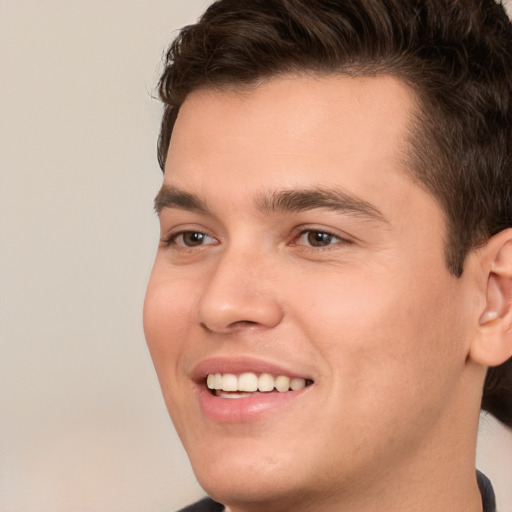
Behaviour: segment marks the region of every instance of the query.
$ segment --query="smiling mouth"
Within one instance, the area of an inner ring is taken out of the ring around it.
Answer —
[[[313,384],[313,380],[297,377],[290,377],[283,375],[274,375],[267,373],[258,374],[250,372],[239,374],[222,373],[208,374],[206,384],[211,393],[216,396],[222,398],[245,398],[260,393],[271,393],[273,392],[284,393],[292,391],[298,391]]]

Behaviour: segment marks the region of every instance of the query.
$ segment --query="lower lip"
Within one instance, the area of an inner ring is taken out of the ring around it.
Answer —
[[[204,415],[212,421],[224,423],[244,423],[260,419],[281,409],[290,405],[302,396],[312,386],[309,386],[298,391],[259,393],[246,397],[240,398],[224,398],[218,397],[213,394],[205,387],[201,387],[199,393],[199,404]]]

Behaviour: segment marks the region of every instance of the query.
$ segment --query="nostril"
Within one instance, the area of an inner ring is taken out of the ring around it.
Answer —
[[[234,322],[228,326],[234,328],[241,327],[249,327],[258,325],[258,323],[254,321],[245,320],[242,320]]]
[[[240,320],[233,322],[229,323],[226,327],[221,330],[226,333],[227,333],[239,330],[254,328],[262,325],[257,322],[248,320]],[[200,322],[200,327],[204,330],[210,332],[219,332],[219,329],[210,327],[204,322]]]

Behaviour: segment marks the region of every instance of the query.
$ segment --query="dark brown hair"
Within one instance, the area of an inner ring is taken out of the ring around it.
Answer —
[[[218,88],[253,84],[260,80],[285,73],[304,72],[357,76],[392,75],[404,81],[416,92],[420,104],[411,136],[411,176],[437,199],[445,214],[447,223],[446,264],[454,275],[462,276],[466,255],[498,232],[512,226],[512,25],[502,5],[492,0],[220,0],[213,3],[196,24],[184,28],[168,50],[164,71],[159,84],[159,93],[165,107],[158,147],[159,162],[163,170],[174,124],[181,106],[190,92],[203,87]],[[508,425],[512,425],[512,358],[488,372],[481,406]]]

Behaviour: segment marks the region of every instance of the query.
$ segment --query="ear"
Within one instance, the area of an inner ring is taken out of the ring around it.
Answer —
[[[477,336],[473,340],[469,354],[471,359],[485,366],[491,367],[500,365],[512,356],[512,229],[507,229],[494,236],[478,251],[481,256],[480,261],[486,282],[484,289],[485,293],[485,306],[480,314]]]

